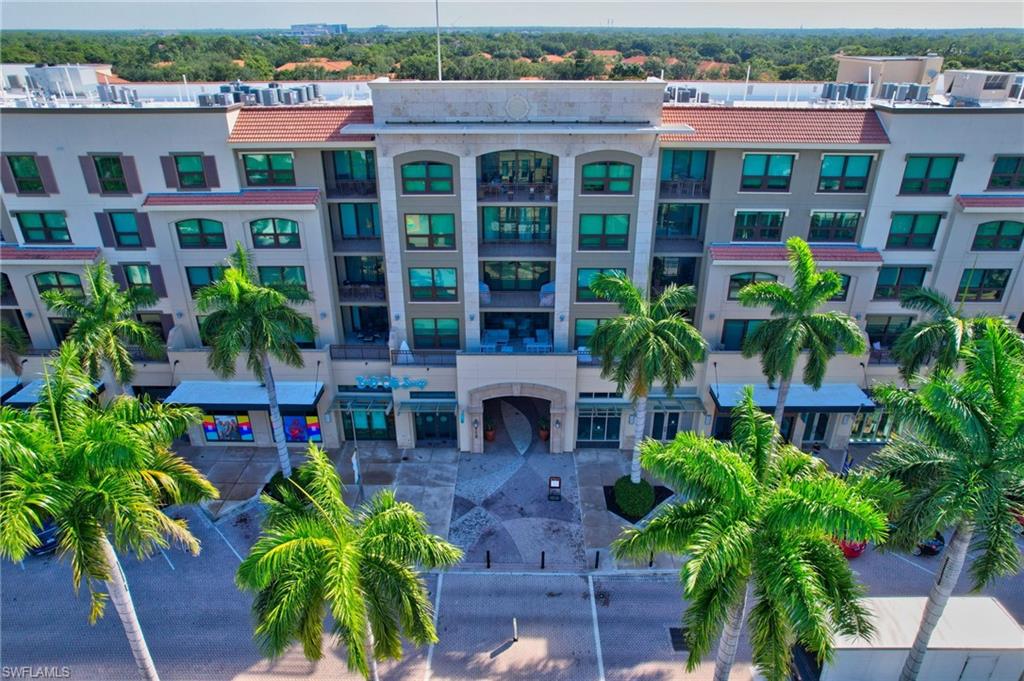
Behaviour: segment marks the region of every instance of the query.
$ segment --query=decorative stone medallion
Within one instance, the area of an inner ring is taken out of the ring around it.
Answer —
[[[514,120],[523,120],[529,115],[530,105],[526,98],[520,95],[513,95],[506,100],[505,110],[509,117]]]

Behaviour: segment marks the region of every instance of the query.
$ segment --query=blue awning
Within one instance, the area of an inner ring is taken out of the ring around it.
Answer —
[[[16,376],[8,376],[0,376],[0,403],[4,403],[6,399],[17,391],[21,386],[20,378]]]
[[[45,384],[44,379],[36,379],[18,390],[14,391],[8,396],[4,398],[3,404],[14,408],[27,409],[33,406],[39,401],[40,395]],[[97,381],[93,385],[92,391],[88,394],[82,394],[82,399],[98,393],[102,391],[104,387],[102,382]]]
[[[339,393],[335,399],[334,408],[346,412],[383,412],[387,414],[391,412],[393,408],[393,399],[388,395]]]
[[[874,409],[876,405],[858,385],[851,383],[824,384],[819,390],[803,383],[792,383],[784,406],[787,411],[800,412],[824,412],[841,413],[870,410]],[[729,411],[739,403],[744,387],[749,384],[735,383],[723,383],[710,385],[711,395],[719,411]],[[754,384],[754,400],[761,409],[774,409],[778,398],[778,389],[762,384]]]
[[[269,408],[269,400],[265,385],[255,381],[182,381],[164,401],[166,404],[176,403],[194,406],[208,410],[216,409],[231,410],[265,410]],[[321,382],[277,381],[275,384],[279,406],[283,409],[309,409],[316,405],[323,393],[325,385]]]
[[[414,413],[428,413],[455,412],[459,406],[456,399],[429,400],[427,399],[414,399],[399,403],[398,411],[401,413],[409,412]]]

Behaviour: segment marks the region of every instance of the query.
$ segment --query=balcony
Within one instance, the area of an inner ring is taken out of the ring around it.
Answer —
[[[664,199],[705,199],[709,197],[710,187],[710,181],[705,179],[682,178],[680,179],[662,180],[660,183],[659,198]]]
[[[379,236],[353,238],[342,238],[336,235],[332,235],[334,253],[381,253],[383,249],[381,240]]]
[[[660,234],[656,232],[655,237],[654,252],[658,254],[688,254],[699,255],[703,253],[704,248],[704,244],[702,240],[695,236],[687,236],[679,234]]]
[[[391,351],[391,360],[393,365],[414,366],[456,366],[456,350],[438,349],[418,350],[397,350]]]
[[[354,198],[358,199],[362,198],[369,199],[376,198],[377,194],[376,180],[353,180],[337,179],[330,183],[326,187],[326,194],[329,199],[347,199]]]
[[[554,308],[554,283],[545,284],[539,291],[534,290],[520,291],[490,291],[486,284],[480,283],[480,308]]]
[[[549,203],[557,201],[557,189],[555,183],[515,183],[496,181],[484,183],[478,183],[478,201],[483,202],[512,203],[520,202],[525,203]]]
[[[343,303],[351,302],[364,303],[379,303],[384,304],[386,301],[386,292],[384,283],[352,283],[344,282],[338,286],[339,300]]]
[[[478,255],[483,258],[555,258],[555,247],[552,240],[489,239],[478,244]]]
[[[872,347],[869,352],[869,357],[868,364],[885,365],[894,365],[898,363],[890,348]]]
[[[332,360],[388,360],[390,351],[386,344],[368,344],[339,344],[330,346],[330,354]]]

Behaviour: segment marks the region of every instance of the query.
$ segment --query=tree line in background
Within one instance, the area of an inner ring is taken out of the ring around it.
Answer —
[[[618,32],[516,32],[454,31],[442,33],[442,53],[445,77],[452,80],[540,78],[559,79],[665,77],[669,79],[745,79],[748,65],[754,80],[828,80],[836,77],[834,54],[919,55],[934,51],[944,57],[946,68],[972,68],[1011,72],[1024,71],[1024,32],[1012,30],[894,31],[680,31],[664,32],[634,30]],[[434,33],[416,32],[369,31],[320,38],[311,45],[302,45],[297,38],[266,32],[157,35],[153,33],[4,31],[0,57],[4,63],[110,63],[117,75],[132,81],[180,81],[183,75],[193,81],[345,79],[393,74],[406,79],[433,79],[436,75]],[[339,70],[309,62],[312,58],[352,64]],[[634,57],[648,57],[643,63],[624,61]],[[619,54],[599,55],[594,52],[610,50]],[[296,67],[277,70],[288,63]]]

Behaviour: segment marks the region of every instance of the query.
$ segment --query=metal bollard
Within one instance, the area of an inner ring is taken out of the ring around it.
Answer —
[[[491,568],[491,557],[490,550],[486,550],[486,568],[489,569]]]
[[[649,563],[648,566],[649,568],[653,567],[654,557],[654,552],[652,551],[650,555]]]
[[[595,553],[595,559],[594,570],[598,570],[599,569],[600,559],[600,552],[598,549]]]
[[[518,642],[518,631],[517,620],[514,616],[512,619],[513,635],[513,642]]]
[[[542,570],[545,569],[545,551],[541,551],[541,562],[540,567]]]

